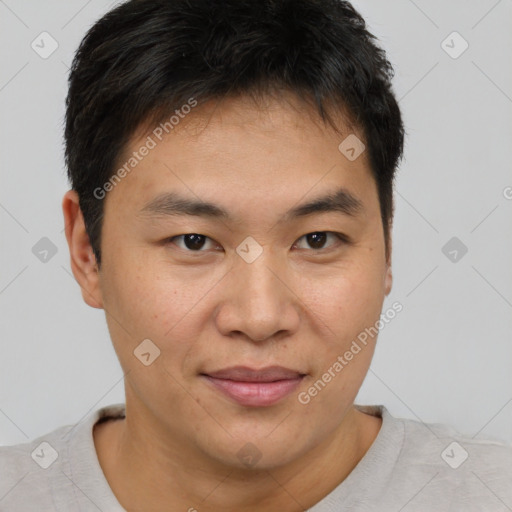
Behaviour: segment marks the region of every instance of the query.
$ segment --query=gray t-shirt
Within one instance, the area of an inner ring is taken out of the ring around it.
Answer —
[[[445,512],[512,512],[512,446],[495,441],[479,440],[465,437],[449,426],[393,417],[383,405],[365,406],[355,405],[361,411],[382,417],[383,421],[379,434],[365,455],[345,480],[329,494],[308,511],[313,512],[336,512],[340,511],[361,512]],[[30,442],[13,446],[0,447],[0,512],[24,512],[43,511],[76,512],[80,511],[123,512],[100,467],[95,449],[92,432],[95,422],[113,417],[124,417],[124,404],[115,404],[97,410],[75,425],[61,427]]]

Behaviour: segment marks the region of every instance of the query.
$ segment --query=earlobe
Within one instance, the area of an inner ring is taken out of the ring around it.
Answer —
[[[386,297],[390,292],[392,287],[392,269],[390,261],[387,265],[385,279],[385,293]]]
[[[97,262],[85,227],[85,223],[83,217],[79,204],[78,194],[73,190],[69,190],[64,196],[62,204],[65,226],[65,232],[70,254],[70,260],[72,272],[81,288],[83,300],[90,306],[94,308],[103,308],[103,304],[99,280],[99,272]]]

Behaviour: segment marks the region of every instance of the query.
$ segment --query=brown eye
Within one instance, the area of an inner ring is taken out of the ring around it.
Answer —
[[[305,235],[298,240],[305,240],[309,247],[298,247],[301,249],[307,249],[320,250],[329,248],[337,245],[336,242],[346,242],[345,236],[339,233],[329,232],[313,232]],[[326,245],[330,237],[334,239],[334,244]]]
[[[203,249],[206,244],[208,250],[208,241],[211,245],[211,240],[204,235],[193,233],[188,233],[190,234],[179,235],[172,238],[168,240],[173,243],[182,249],[193,252],[205,252]],[[181,241],[181,243],[175,242],[175,240]]]

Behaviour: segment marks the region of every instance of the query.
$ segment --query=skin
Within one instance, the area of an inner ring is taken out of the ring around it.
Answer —
[[[94,428],[94,439],[100,465],[118,501],[129,511],[299,511],[313,506],[344,480],[365,454],[378,434],[382,420],[354,409],[353,403],[368,370],[375,347],[375,337],[306,406],[298,401],[297,394],[308,389],[349,347],[358,334],[378,320],[392,281],[390,261],[385,254],[385,241],[376,186],[365,152],[352,163],[337,148],[349,131],[339,119],[342,135],[317,118],[313,110],[290,95],[287,101],[272,99],[263,107],[244,97],[198,106],[106,195],[102,235],[102,263],[98,270],[74,191],[67,192],[62,203],[73,272],[88,306],[104,309],[112,341],[125,375],[126,419],[104,423]],[[259,368],[276,364],[307,373],[299,387],[278,403],[267,407],[243,407],[207,384],[199,373],[239,365]],[[161,193],[172,191],[218,204],[230,212],[232,221],[192,216],[149,216],[139,213],[146,203]],[[343,186],[361,201],[364,209],[355,217],[339,212],[318,213],[284,222],[277,222],[288,209]],[[161,350],[160,356],[148,367],[132,354],[143,339],[150,339]],[[237,254],[236,247],[249,235],[263,247],[263,253],[250,265]],[[250,441],[262,455],[256,464],[248,468],[236,453]],[[304,236],[316,232],[339,232],[351,237],[348,244],[330,234],[319,249]],[[188,248],[179,234],[196,233],[209,237],[199,253]],[[128,153],[141,147],[147,134],[133,136]]]

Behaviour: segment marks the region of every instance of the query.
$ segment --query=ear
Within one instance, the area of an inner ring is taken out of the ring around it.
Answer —
[[[78,194],[73,190],[69,190],[64,196],[62,204],[65,226],[65,232],[70,254],[71,269],[77,281],[81,288],[83,300],[89,305],[94,308],[103,308],[103,304],[100,286],[99,285],[99,270],[85,226],[85,224],[79,204]]]
[[[384,283],[385,291],[386,296],[391,292],[393,278],[392,273],[391,257],[392,251],[392,241],[390,236],[388,242],[388,249],[386,259],[386,267]]]

